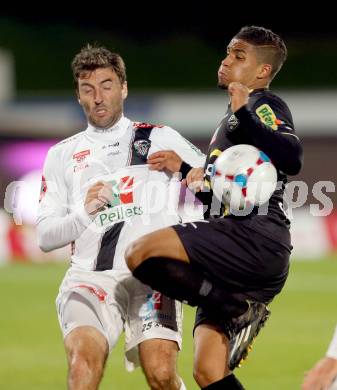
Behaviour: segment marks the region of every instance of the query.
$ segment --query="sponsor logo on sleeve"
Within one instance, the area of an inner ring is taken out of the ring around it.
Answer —
[[[256,113],[260,119],[262,123],[263,123],[267,126],[271,127],[273,130],[277,130],[279,125],[283,124],[285,123],[278,119],[277,118],[274,112],[271,107],[267,104],[264,104],[257,108]]]

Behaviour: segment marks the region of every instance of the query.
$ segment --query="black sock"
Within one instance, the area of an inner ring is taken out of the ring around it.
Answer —
[[[232,295],[228,294],[226,290],[212,283],[203,276],[201,272],[188,263],[167,258],[157,258],[153,257],[146,260],[133,271],[133,275],[142,282],[152,287],[153,289],[161,292],[168,297],[185,302],[192,306],[200,306],[217,314],[224,318],[224,314],[229,318],[238,316],[247,310],[247,304],[245,301],[234,299]]]
[[[219,390],[223,389],[228,390],[244,390],[243,386],[233,374],[227,376],[219,381],[213,383],[202,389],[205,390]]]

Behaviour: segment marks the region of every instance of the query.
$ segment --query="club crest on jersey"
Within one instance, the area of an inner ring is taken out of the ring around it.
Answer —
[[[229,118],[228,121],[229,129],[232,130],[236,128],[238,126],[239,122],[237,118],[233,113]]]
[[[142,139],[144,140],[138,140],[134,142],[134,148],[137,154],[143,157],[147,156],[149,150],[151,146],[151,141],[146,139]]]

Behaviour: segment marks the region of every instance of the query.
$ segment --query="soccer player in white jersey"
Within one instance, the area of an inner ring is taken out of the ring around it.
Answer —
[[[316,365],[312,369],[306,373],[302,386],[302,390],[337,390],[337,327],[336,327],[334,335],[331,341],[325,357],[318,361]]]
[[[159,228],[178,223],[181,218],[176,207],[177,181],[167,170],[157,171],[162,166],[170,166],[170,171],[177,172],[181,169],[182,158],[194,167],[202,167],[205,159],[201,152],[170,127],[150,125],[131,121],[123,115],[123,103],[127,95],[127,87],[125,66],[121,57],[103,47],[93,47],[88,45],[75,56],[72,66],[78,100],[86,115],[88,122],[87,129],[57,144],[50,149],[45,162],[37,227],[39,245],[44,252],[71,244],[72,251],[71,264],[60,287],[56,303],[69,366],[68,385],[70,389],[96,389],[101,380],[108,355],[124,329],[125,333],[126,368],[130,370],[140,364],[151,389],[186,389],[176,370],[177,352],[181,347],[181,304],[164,296],[133,278],[124,261],[125,248],[130,241]]]

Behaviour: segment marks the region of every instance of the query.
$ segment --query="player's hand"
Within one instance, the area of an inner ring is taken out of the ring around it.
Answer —
[[[231,82],[228,87],[228,91],[231,98],[231,109],[233,113],[234,113],[240,109],[240,108],[248,103],[249,93],[249,89],[244,85],[238,82]]]
[[[149,164],[149,169],[152,170],[156,170],[161,171],[165,169],[166,169],[172,173],[179,172],[182,162],[183,161],[178,154],[173,151],[159,151],[154,153],[149,156],[148,157],[147,163]]]
[[[90,187],[87,193],[84,205],[86,212],[90,215],[94,215],[99,212],[104,210],[107,205],[112,198],[112,189],[111,184],[104,182],[100,181]]]
[[[319,361],[311,370],[306,373],[302,386],[301,390],[327,390],[331,384],[333,380],[337,375],[337,360],[329,357],[325,357]]]
[[[200,192],[203,187],[204,172],[204,168],[192,168],[188,173],[186,179],[186,184],[188,188],[195,192]]]

